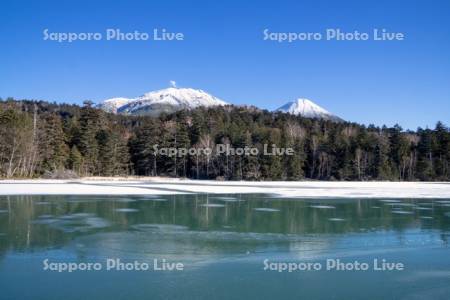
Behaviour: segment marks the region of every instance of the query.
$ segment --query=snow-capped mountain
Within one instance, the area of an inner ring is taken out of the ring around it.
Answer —
[[[181,88],[172,87],[147,93],[137,98],[114,98],[105,100],[98,106],[108,112],[138,115],[147,115],[156,116],[162,113],[171,113],[185,109],[190,110],[199,107],[207,107],[228,105],[228,103],[203,91],[189,88]]]
[[[289,102],[277,109],[276,111],[279,111],[301,116],[303,117],[329,120],[338,122],[343,121],[342,119],[333,114],[311,101],[312,100],[306,99],[301,98],[294,101]]]

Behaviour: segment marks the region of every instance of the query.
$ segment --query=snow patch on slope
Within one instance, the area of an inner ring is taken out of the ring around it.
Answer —
[[[104,110],[111,113],[117,113],[117,110],[121,107],[136,99],[134,99],[118,97],[117,98],[113,98],[105,100],[100,104],[100,107]]]

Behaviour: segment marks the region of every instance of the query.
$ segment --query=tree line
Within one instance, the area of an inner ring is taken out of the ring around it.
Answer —
[[[230,106],[210,108],[200,108],[157,117],[114,115],[98,109],[88,100],[82,106],[35,101],[7,99],[0,102],[0,178],[28,178],[69,174],[73,176],[118,176],[135,175],[183,177],[197,179],[242,180],[296,180],[307,179],[330,180],[357,180],[450,181],[450,131],[442,122],[438,122],[433,130],[419,128],[415,131],[405,131],[398,125],[391,127],[366,126],[347,122],[337,123],[329,121],[304,118],[283,113],[261,110],[254,107],[242,107]],[[258,155],[229,155],[214,152],[180,156],[160,155],[153,147],[177,148],[212,149],[219,144],[235,148],[252,147],[260,150]],[[292,148],[295,155],[263,155],[263,145],[275,145],[280,148]]]

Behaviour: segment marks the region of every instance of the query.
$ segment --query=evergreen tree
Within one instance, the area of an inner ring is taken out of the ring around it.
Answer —
[[[88,101],[85,101],[81,113],[79,123],[78,142],[77,146],[80,152],[84,156],[82,170],[83,175],[93,174],[94,175],[98,174],[98,165],[99,147],[97,139],[97,134],[103,127],[103,113],[99,110],[92,107],[92,102]]]
[[[65,168],[69,154],[69,150],[61,119],[58,114],[46,114],[40,124],[41,126],[39,136],[39,143],[40,155],[42,159],[41,168],[43,170],[56,170]]]
[[[74,171],[78,174],[82,173],[81,172],[81,169],[83,165],[83,157],[81,153],[79,151],[76,145],[75,145],[71,148],[68,160],[68,168]]]

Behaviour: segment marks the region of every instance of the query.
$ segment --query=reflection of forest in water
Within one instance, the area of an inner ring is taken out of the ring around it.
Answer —
[[[50,248],[62,246],[79,236],[102,232],[124,232],[131,231],[144,224],[162,224],[183,226],[190,231],[208,231],[292,235],[310,235],[356,233],[362,234],[373,232],[393,231],[401,234],[404,230],[432,230],[440,232],[441,238],[445,243],[450,226],[450,200],[385,200],[325,199],[317,200],[277,199],[267,195],[213,195],[200,194],[196,195],[140,196],[0,196],[0,252],[3,256],[8,250],[19,251],[26,251],[38,248]]]

